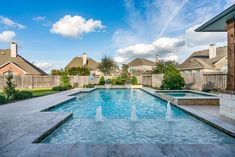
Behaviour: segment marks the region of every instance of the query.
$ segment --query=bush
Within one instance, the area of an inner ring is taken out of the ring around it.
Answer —
[[[72,87],[70,83],[70,80],[66,72],[65,72],[61,75],[60,80],[60,86],[66,87],[66,88],[70,89]]]
[[[79,82],[78,84],[77,82],[73,84],[73,88],[78,88],[79,86]]]
[[[107,84],[111,84],[112,83],[111,79],[108,79],[104,82]]]
[[[67,88],[62,86],[55,86],[57,87],[53,87],[52,90],[55,91],[63,91],[67,90]]]
[[[103,76],[102,76],[99,81],[99,85],[104,85],[105,84],[105,80]]]
[[[21,100],[26,99],[34,97],[33,96],[32,92],[28,91],[19,91],[15,93],[13,97],[14,100]]]
[[[211,81],[207,82],[204,86],[203,84],[203,88],[202,91],[205,92],[210,92],[215,90],[216,89],[215,84],[216,83],[213,83]]]
[[[133,85],[137,85],[138,83],[136,76],[132,76],[131,81],[132,86]]]
[[[116,79],[112,79],[112,83],[110,84],[115,85],[116,85]]]
[[[13,76],[11,72],[8,72],[8,75],[6,77],[6,81],[7,79],[6,83],[6,87],[4,87],[4,92],[6,96],[7,101],[8,100],[12,98],[11,97],[16,93],[16,88],[15,90],[16,86],[13,82]]]
[[[168,66],[164,74],[162,83],[161,88],[162,89],[173,90],[177,90],[181,89],[185,86],[185,82],[183,77],[181,75],[179,71],[180,70],[177,70],[175,66]]]
[[[116,78],[116,85],[124,85],[125,80],[121,77],[120,76]]]
[[[131,80],[127,80],[126,79],[125,84],[132,84]]]
[[[6,98],[4,96],[0,95],[0,105],[6,103]]]
[[[87,84],[89,85],[85,85],[82,87],[87,88],[94,88],[94,85],[92,84]]]

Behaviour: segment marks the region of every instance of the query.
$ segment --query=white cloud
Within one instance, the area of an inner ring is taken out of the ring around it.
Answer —
[[[199,46],[212,44],[220,42],[226,42],[226,40],[227,36],[225,32],[195,32],[195,29],[199,27],[201,25],[197,25],[190,27],[187,29],[185,31],[184,37],[186,41],[187,45],[188,46],[190,47]]]
[[[0,33],[0,42],[10,42],[16,35],[14,31],[2,31],[4,32]]]
[[[15,28],[23,29],[26,28],[24,25],[17,23],[10,19],[6,17],[0,16],[0,23],[5,24],[3,25],[9,26]]]
[[[36,66],[43,70],[47,72],[50,71],[53,66],[53,64],[51,63],[43,62],[42,62],[35,63]]]
[[[43,21],[47,18],[44,16],[35,16],[37,17],[33,17],[32,20],[37,21]]]
[[[51,29],[50,32],[57,34],[59,34],[66,37],[80,37],[82,34],[96,31],[98,29],[104,28],[101,21],[99,20],[95,20],[91,19],[87,20],[80,16],[76,16],[66,15],[65,16],[55,23],[53,24]]]
[[[158,54],[161,58],[166,59],[174,60],[175,58],[177,61],[176,53],[178,53],[185,45],[185,43],[183,39],[173,38],[160,38],[156,40],[149,44],[139,44],[133,45],[118,49],[115,58],[114,58],[116,62],[121,63],[125,63],[133,59],[138,58],[153,58]]]

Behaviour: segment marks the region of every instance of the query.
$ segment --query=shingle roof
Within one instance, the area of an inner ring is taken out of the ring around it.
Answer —
[[[66,68],[77,67],[82,67],[83,65],[83,58],[81,57],[76,57],[72,59],[66,67]],[[99,64],[99,63],[94,60],[90,58],[88,58],[87,61],[87,65],[86,65],[89,69],[94,70],[96,70]]]
[[[127,64],[129,66],[139,66],[144,65],[155,66],[155,63],[149,60],[142,58],[137,58]]]
[[[208,69],[212,69],[214,68],[213,65],[222,59],[227,56],[227,48],[226,46],[224,47],[220,47],[216,48],[216,57],[213,58],[209,58],[209,49],[205,50],[193,52],[193,54],[181,64],[177,67],[181,70],[186,69],[204,69],[204,68]]]
[[[0,49],[0,66],[8,62],[12,62],[21,68],[26,72],[29,74],[36,75],[47,75],[47,73],[46,73],[42,70],[31,63],[29,62],[25,59],[19,55],[16,56],[18,57],[11,57],[10,54],[11,53],[10,49]]]

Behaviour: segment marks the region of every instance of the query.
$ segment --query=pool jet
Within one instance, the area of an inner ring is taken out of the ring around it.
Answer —
[[[103,120],[102,115],[102,107],[100,105],[96,110],[96,121],[102,121]]]
[[[167,108],[166,115],[165,119],[166,117],[166,120],[170,121],[172,118],[172,111],[170,101],[167,102]]]
[[[134,105],[132,105],[131,118],[132,121],[136,121],[137,120],[136,111],[136,106]]]

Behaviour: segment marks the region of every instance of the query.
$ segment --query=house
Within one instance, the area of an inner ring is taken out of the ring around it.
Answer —
[[[138,72],[139,74],[139,72],[142,73],[146,71],[150,71],[155,67],[156,63],[152,61],[142,58],[137,58],[127,64],[128,68],[129,66],[128,70],[129,72],[134,73]]]
[[[9,71],[14,75],[47,75],[44,71],[34,65],[22,57],[23,56],[18,55],[18,52],[17,43],[13,42],[11,42],[10,47],[10,49],[0,49],[0,75],[6,75]]]
[[[82,57],[75,57],[70,61],[66,67],[66,69],[68,69],[74,67],[87,67],[91,72],[92,73],[96,75],[100,75],[100,71],[98,69],[98,65],[100,64],[91,58],[88,58],[86,53],[83,53]]]
[[[178,66],[178,69],[182,72],[188,73],[205,72],[227,72],[227,47],[219,47],[217,48],[215,44],[211,44],[209,47],[209,49],[198,51],[193,52],[192,55],[187,58],[183,63]]]

